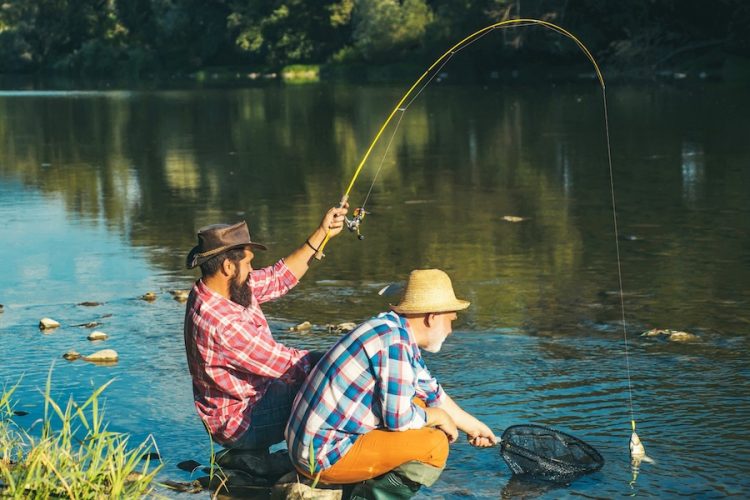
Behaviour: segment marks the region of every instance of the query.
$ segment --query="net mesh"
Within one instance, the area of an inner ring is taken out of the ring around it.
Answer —
[[[504,460],[514,474],[522,474],[551,481],[568,481],[580,475],[596,471],[602,468],[605,459],[591,446],[579,439],[565,433],[539,425],[528,424],[512,426],[506,429],[501,438],[501,453]]]

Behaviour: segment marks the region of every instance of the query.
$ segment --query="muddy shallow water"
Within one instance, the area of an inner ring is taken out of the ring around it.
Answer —
[[[364,319],[397,300],[376,295],[385,284],[402,280],[413,267],[440,267],[452,274],[458,295],[473,301],[439,355],[426,354],[428,365],[453,397],[499,432],[511,424],[531,422],[558,428],[592,443],[607,460],[603,470],[565,486],[530,484],[512,479],[497,450],[478,450],[461,441],[452,447],[448,468],[437,484],[419,494],[425,498],[678,496],[719,497],[749,493],[747,446],[750,430],[748,335],[750,331],[750,217],[747,131],[750,101],[745,91],[717,84],[696,88],[610,88],[609,98],[633,408],[640,435],[656,463],[643,465],[634,483],[627,452],[629,430],[628,384],[600,97],[595,86],[583,85],[522,88],[431,87],[408,111],[371,195],[363,242],[342,234],[290,295],[264,308],[276,335],[292,345],[322,349],[336,339],[322,325]],[[371,137],[400,93],[401,87],[317,86],[221,90],[59,93],[0,92],[0,218],[3,222],[0,286],[0,383],[19,383],[17,409],[30,412],[15,421],[29,425],[42,414],[41,387],[53,362],[53,396],[64,401],[71,395],[82,400],[96,387],[115,378],[105,395],[110,428],[131,433],[135,442],[153,434],[165,463],[161,479],[189,480],[175,465],[186,459],[208,462],[209,442],[193,408],[182,338],[183,307],[167,291],[189,288],[197,274],[182,267],[198,226],[247,219],[254,238],[271,246],[256,265],[269,264],[303,242],[326,208],[336,203]],[[60,358],[70,348],[86,354],[104,347],[118,350],[120,362],[104,367]],[[672,328],[697,334],[696,342],[669,342],[664,336],[639,337],[650,328]],[[366,170],[352,195],[353,206],[362,202],[376,168]],[[85,339],[91,330],[78,325],[94,321],[111,337],[95,344]],[[49,334],[40,333],[36,323],[47,315],[63,325]],[[306,319],[318,327],[308,334],[290,333],[287,328]],[[156,302],[138,300],[147,291],[157,292]],[[522,222],[508,222],[503,216],[524,217]]]

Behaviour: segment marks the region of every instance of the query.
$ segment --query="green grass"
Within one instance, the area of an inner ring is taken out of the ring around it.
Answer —
[[[282,69],[281,74],[283,81],[287,83],[308,83],[320,81],[320,65],[304,65],[298,64],[296,65],[292,65],[286,66]]]
[[[12,396],[17,386],[4,389],[0,398],[0,497],[26,499],[67,498],[74,499],[133,498],[154,495],[152,483],[161,466],[151,467],[149,458],[141,458],[157,446],[151,438],[129,450],[128,435],[107,430],[99,403],[99,397],[111,381],[95,390],[83,404],[77,404],[71,397],[63,408],[50,397],[51,370],[44,393],[44,416],[41,422],[41,432],[38,437],[19,427],[11,418],[14,414]]]

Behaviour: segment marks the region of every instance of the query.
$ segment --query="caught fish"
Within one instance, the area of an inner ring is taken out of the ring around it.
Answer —
[[[654,461],[646,455],[645,447],[644,446],[636,432],[633,432],[630,439],[629,446],[631,458],[631,462],[634,467],[638,467],[641,462],[654,463]]]

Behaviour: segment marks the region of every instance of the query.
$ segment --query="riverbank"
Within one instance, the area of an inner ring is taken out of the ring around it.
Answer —
[[[90,78],[61,73],[15,74],[0,74],[0,89],[9,90],[127,89],[145,89],[195,87],[231,87],[276,84],[300,84],[320,82],[361,84],[376,83],[399,83],[412,82],[428,68],[432,61],[419,61],[388,64],[301,64],[286,66],[278,70],[260,67],[224,66],[206,67],[196,72],[142,75],[136,78]],[[563,83],[597,79],[594,69],[585,59],[578,61],[540,61],[516,60],[486,61],[479,65],[474,61],[454,60],[440,70],[433,80],[437,83],[458,84],[531,84],[543,82]],[[716,81],[734,83],[750,82],[750,58],[730,55],[719,52],[710,52],[697,57],[667,61],[658,65],[645,66],[598,63],[607,83],[632,83],[681,81],[690,82]]]

